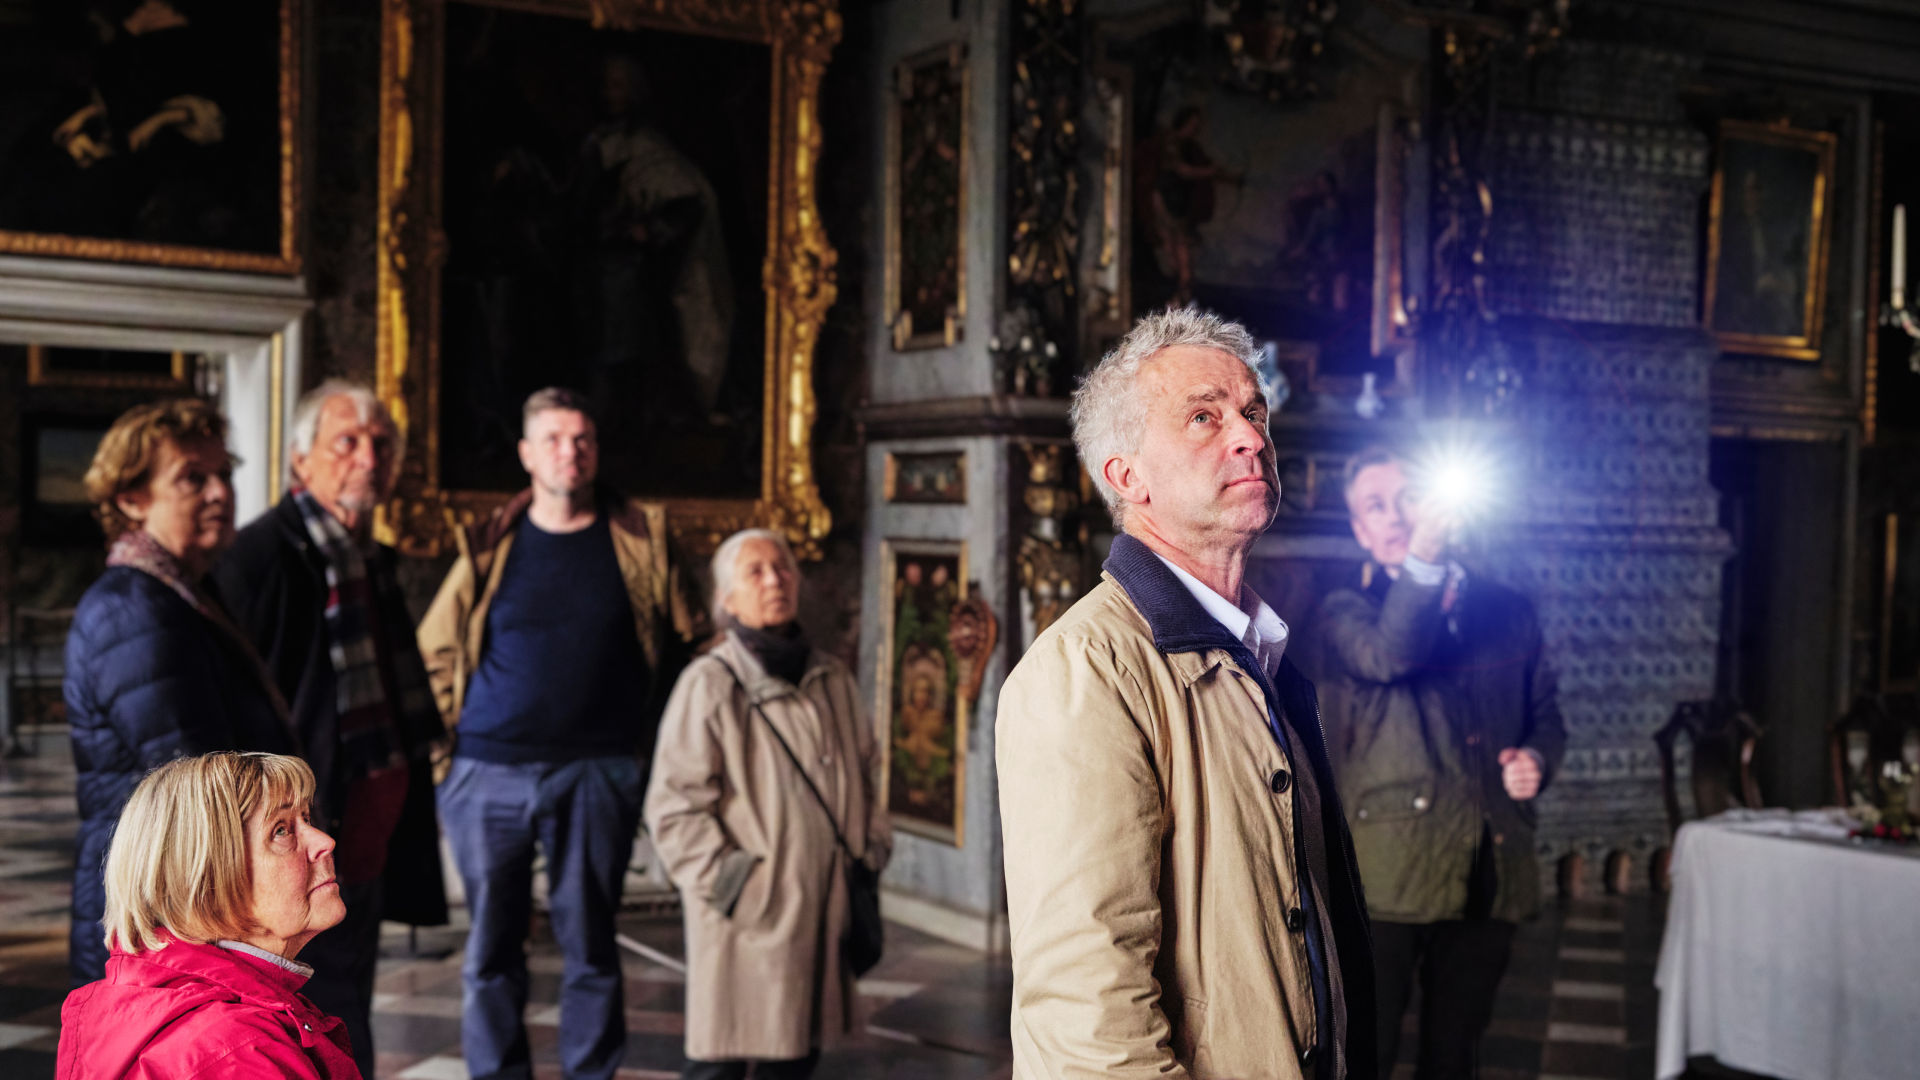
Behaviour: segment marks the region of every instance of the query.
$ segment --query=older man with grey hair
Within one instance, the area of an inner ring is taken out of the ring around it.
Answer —
[[[304,991],[324,1010],[345,1020],[362,1074],[374,1075],[370,1014],[380,921],[384,918],[420,926],[447,922],[428,749],[444,733],[413,638],[412,621],[395,575],[395,553],[372,539],[372,513],[391,495],[402,445],[394,420],[372,391],[362,385],[331,379],[305,395],[296,407],[288,448],[293,484],[279,504],[243,529],[211,576],[239,628],[260,652],[290,710],[305,756],[316,776],[314,821],[337,839],[336,870],[348,917],[315,939],[301,955],[316,971]]]
[[[1167,1077],[1371,1080],[1375,1073],[1370,943],[1365,907],[1311,686],[1284,655],[1289,628],[1245,582],[1249,551],[1277,512],[1279,484],[1254,343],[1242,327],[1188,306],[1148,316],[1088,375],[1074,397],[1072,417],[1079,454],[1119,526],[1100,584],[1037,639],[1002,688],[995,730],[1014,976],[1012,1027],[1015,1078]]]

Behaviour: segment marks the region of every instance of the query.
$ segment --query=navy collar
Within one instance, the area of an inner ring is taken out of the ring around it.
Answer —
[[[1195,599],[1191,592],[1144,543],[1128,534],[1120,533],[1113,542],[1103,568],[1117,582],[1148,623],[1157,649],[1164,653],[1192,652],[1218,648],[1245,654],[1245,643],[1233,637],[1226,628]]]

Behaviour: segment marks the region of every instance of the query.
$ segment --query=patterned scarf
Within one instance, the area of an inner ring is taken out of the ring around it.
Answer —
[[[386,768],[402,767],[406,764],[388,698],[373,630],[379,612],[363,549],[337,520],[301,487],[291,490],[310,537],[323,553],[328,594],[324,615],[335,677],[341,761],[349,783]]]
[[[214,605],[187,580],[179,560],[143,529],[130,529],[115,539],[109,549],[107,565],[133,568],[148,574],[167,586],[202,615],[209,615]]]

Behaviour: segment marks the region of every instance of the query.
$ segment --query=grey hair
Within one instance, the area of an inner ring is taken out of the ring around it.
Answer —
[[[716,550],[711,562],[713,585],[711,612],[716,622],[722,622],[726,616],[724,605],[735,584],[736,565],[740,549],[752,540],[765,540],[774,543],[782,553],[797,579],[799,575],[798,562],[786,537],[778,531],[764,528],[748,528],[734,533],[725,539]]]
[[[1143,364],[1165,349],[1182,346],[1216,349],[1245,363],[1265,397],[1267,387],[1259,372],[1260,352],[1250,333],[1242,325],[1192,305],[1168,308],[1143,317],[1081,381],[1072,398],[1070,417],[1076,449],[1084,466],[1107,507],[1117,529],[1125,530],[1125,505],[1118,491],[1104,477],[1104,463],[1113,457],[1137,451],[1146,425],[1148,403],[1136,389]]]
[[[360,383],[338,378],[329,378],[302,396],[296,405],[289,434],[288,468],[290,475],[292,455],[304,457],[312,452],[322,411],[327,402],[336,397],[346,397],[354,404],[359,423],[371,424],[378,420],[384,421],[394,437],[394,470],[405,457],[405,436],[391,414],[372,389]]]

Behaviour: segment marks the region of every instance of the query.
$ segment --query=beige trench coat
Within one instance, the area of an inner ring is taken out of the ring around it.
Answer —
[[[842,963],[839,942],[850,920],[843,857],[823,811],[761,719],[747,708],[750,701],[775,725],[833,809],[849,846],[878,870],[890,855],[891,831],[876,798],[878,746],[858,704],[858,686],[843,662],[816,650],[798,688],[770,675],[732,633],[712,653],[693,662],[678,681],[662,719],[644,817],[668,873],[683,895],[687,954],[686,1055],[697,1060],[795,1059],[853,1029],[857,999],[853,975]],[[745,689],[736,684],[723,662],[741,675]]]
[[[1162,653],[1146,620],[1110,576],[1035,641],[1001,690],[995,729],[1014,981],[1011,1023],[1015,1078],[1173,1077],[1301,1080],[1301,1051],[1316,1042],[1312,981],[1304,937],[1287,924],[1301,900],[1288,796],[1275,795],[1270,777],[1296,766],[1269,735],[1262,691],[1223,649]]]

